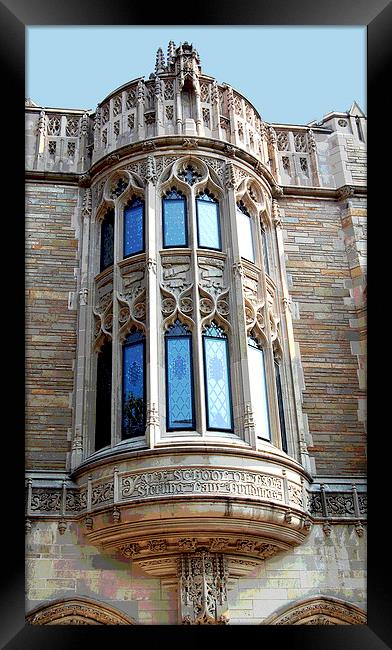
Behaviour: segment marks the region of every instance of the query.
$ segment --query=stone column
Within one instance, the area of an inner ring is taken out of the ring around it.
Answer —
[[[147,331],[146,344],[147,359],[146,370],[146,380],[149,391],[147,398],[147,413],[146,430],[147,446],[153,449],[160,436],[159,403],[159,384],[158,379],[159,373],[158,350],[158,323],[159,313],[158,306],[160,302],[159,289],[157,277],[157,263],[156,256],[157,252],[156,225],[156,184],[157,178],[156,173],[155,160],[153,156],[148,156],[146,177],[147,183],[145,191],[146,231],[146,249],[147,273],[146,284],[147,300],[146,327]]]
[[[181,94],[181,90],[180,85],[178,77],[175,81],[175,100],[176,112],[175,110],[176,116],[176,134],[182,134],[182,109]]]
[[[226,163],[227,210],[230,226],[227,236],[231,244],[232,255],[228,254],[228,264],[232,269],[232,277],[230,297],[230,309],[232,330],[231,334],[230,357],[233,377],[232,390],[234,389],[233,402],[234,419],[237,424],[239,434],[252,448],[256,450],[256,438],[253,424],[248,359],[245,311],[243,288],[243,279],[244,271],[239,250],[238,241],[236,209],[235,178],[232,163]]]
[[[84,191],[81,215],[83,220],[82,231],[82,242],[79,293],[79,309],[77,355],[75,377],[75,404],[74,427],[73,438],[71,452],[71,470],[75,469],[83,460],[83,449],[85,445],[84,438],[87,432],[87,419],[84,412],[84,406],[86,402],[86,371],[88,351],[90,349],[89,342],[87,335],[88,330],[88,313],[91,309],[88,297],[88,277],[89,255],[90,233],[90,223],[92,211],[91,188],[85,188]]]
[[[295,408],[291,413],[292,423],[298,431],[298,438],[300,461],[304,468],[310,473],[311,469],[310,460],[305,438],[305,426],[302,414],[302,398],[301,391],[298,379],[301,373],[299,350],[294,338],[294,331],[292,319],[292,302],[288,290],[282,227],[277,200],[272,200],[272,217],[276,232],[276,237],[278,253],[278,272],[280,276],[283,297],[282,299],[284,310],[290,361],[292,388],[294,396]],[[289,436],[294,427],[292,426],[287,427]],[[296,441],[292,440],[296,448]]]
[[[319,170],[317,152],[317,146],[315,138],[312,129],[309,129],[307,133],[307,138],[309,153],[310,162],[311,174],[313,185],[319,187],[321,186]]]
[[[201,100],[200,93],[200,85],[198,80],[195,80],[194,85],[195,98],[196,112],[196,133],[201,136],[204,135],[204,132],[202,116]]]
[[[46,125],[47,119],[45,111],[41,111],[39,116],[38,123],[37,150],[36,148],[36,159],[35,166],[37,170],[43,170],[45,166],[45,147]]]

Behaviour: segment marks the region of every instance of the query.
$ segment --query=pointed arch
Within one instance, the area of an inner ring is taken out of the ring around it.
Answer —
[[[352,604],[336,598],[327,596],[317,596],[295,603],[284,609],[279,611],[271,616],[262,623],[264,625],[366,625],[366,613],[358,607]]]
[[[61,599],[54,601],[47,605],[43,605],[36,608],[29,612],[26,617],[27,623],[33,625],[76,625],[80,624],[85,625],[135,625],[136,622],[115,608],[88,598],[73,597],[72,599]]]

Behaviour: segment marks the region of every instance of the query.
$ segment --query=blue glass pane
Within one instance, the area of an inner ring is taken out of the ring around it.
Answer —
[[[109,266],[113,265],[114,261],[114,213],[111,209],[106,215],[102,223],[101,228],[101,248],[100,271],[102,271]]]
[[[204,345],[207,400],[208,428],[217,429],[232,430],[232,424],[229,375],[227,348],[227,340],[220,338],[211,338],[203,337]]]
[[[188,335],[180,338],[168,336],[166,340],[167,348],[167,392],[168,414],[168,427],[171,429],[188,429],[193,428],[192,373],[191,339]]]
[[[163,243],[164,247],[187,246],[186,217],[186,207],[185,200],[163,199]]]
[[[209,202],[199,199],[197,201],[197,210],[199,247],[206,247],[220,250],[221,246],[220,243],[219,220],[219,207],[217,203],[213,202]]]
[[[122,414],[122,421],[123,437],[143,435],[145,428],[144,380],[144,341],[130,345],[123,346],[123,391]]]
[[[124,210],[124,257],[140,252],[144,251],[144,204],[138,200],[133,202],[130,206],[126,206]]]

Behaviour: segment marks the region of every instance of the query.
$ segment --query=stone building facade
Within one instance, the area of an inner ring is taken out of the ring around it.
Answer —
[[[221,624],[316,625],[363,624],[366,620],[366,459],[365,440],[366,318],[366,117],[355,102],[347,112],[331,113],[309,125],[267,124],[244,96],[202,72],[198,53],[192,45],[169,43],[166,58],[159,48],[154,73],[115,89],[93,112],[42,107],[26,100],[26,616],[31,624]]]

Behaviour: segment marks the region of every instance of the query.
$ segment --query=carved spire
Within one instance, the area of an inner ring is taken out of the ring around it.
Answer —
[[[169,66],[174,62],[175,52],[175,45],[174,41],[170,40],[168,45],[167,52],[167,65]]]
[[[159,47],[157,51],[156,57],[155,72],[157,74],[158,74],[165,71],[165,63],[164,58],[163,51],[161,47]]]

